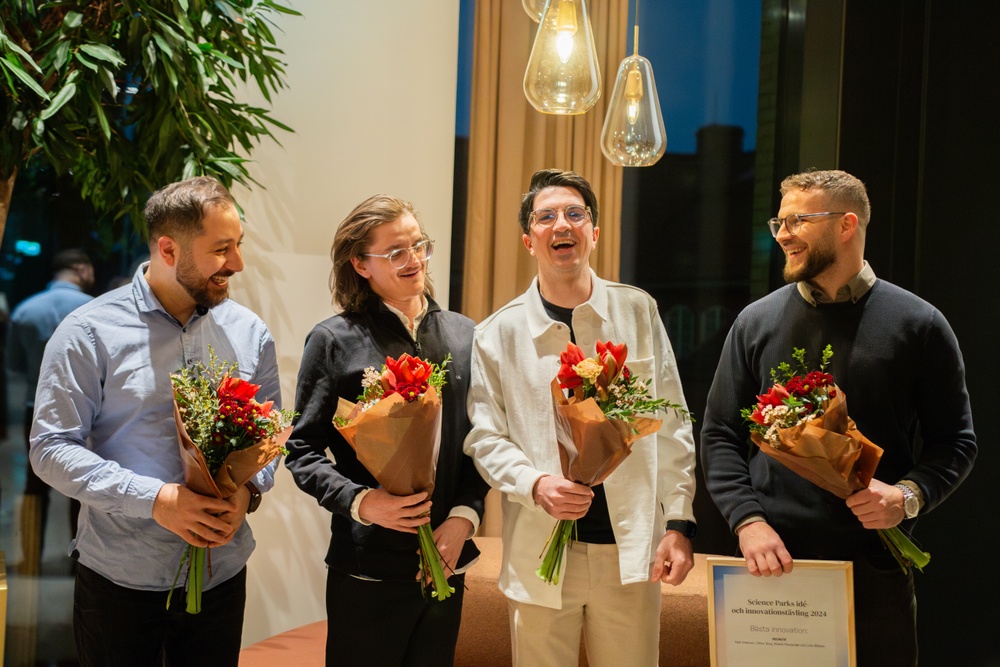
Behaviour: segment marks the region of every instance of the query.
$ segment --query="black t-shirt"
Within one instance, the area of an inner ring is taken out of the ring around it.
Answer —
[[[594,497],[590,508],[585,516],[577,521],[577,539],[582,542],[597,544],[615,544],[615,537],[613,531],[604,486],[600,484],[593,487]],[[575,336],[573,332],[572,321],[573,309],[561,307],[551,303],[539,294],[547,314],[554,320],[566,324],[570,331],[571,339],[575,344]]]

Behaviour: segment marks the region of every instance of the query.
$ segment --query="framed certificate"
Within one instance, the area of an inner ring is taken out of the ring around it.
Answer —
[[[795,560],[792,572],[778,577],[757,577],[750,575],[744,559],[710,556],[707,560],[710,650],[711,667],[856,667],[854,618],[853,567],[850,561]]]

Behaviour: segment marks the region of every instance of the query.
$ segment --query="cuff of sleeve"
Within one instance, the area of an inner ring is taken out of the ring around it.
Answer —
[[[912,490],[918,501],[918,510],[922,510],[925,504],[925,500],[922,492],[919,486],[914,482],[910,480],[902,479],[898,483],[906,486]]]
[[[738,534],[741,529],[747,525],[758,522],[766,522],[766,518],[762,515],[756,514],[747,517],[739,523],[736,527],[734,531],[735,534]]]
[[[480,523],[478,514],[469,506],[454,506],[449,513],[448,518],[457,517],[466,519],[472,523],[473,528],[467,539],[471,539],[478,531]]]
[[[548,474],[536,470],[532,470],[521,475],[515,486],[515,499],[526,507],[533,509],[538,507],[533,498],[533,491],[538,480]]]
[[[130,480],[122,501],[122,511],[125,517],[151,519],[156,498],[164,484],[163,481],[136,475]]]
[[[350,508],[350,513],[353,520],[366,526],[372,525],[372,523],[361,518],[358,512],[360,507],[361,502],[366,495],[374,489],[369,488],[364,488],[356,494]]]

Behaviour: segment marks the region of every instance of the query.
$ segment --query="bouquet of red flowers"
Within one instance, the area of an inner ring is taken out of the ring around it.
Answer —
[[[833,355],[832,347],[828,344],[823,351],[819,370],[809,370],[805,361],[805,349],[793,348],[793,359],[797,362],[798,373],[785,361],[771,371],[773,386],[766,394],[758,395],[755,407],[741,409],[741,415],[749,427],[752,441],[765,453],[806,479],[843,499],[862,489],[867,488],[873,477],[883,451],[859,432],[847,413],[846,397],[825,369]],[[879,529],[877,533],[905,572],[912,565],[921,570],[930,562],[930,555],[920,550],[898,526],[890,529]]]
[[[631,445],[636,439],[657,432],[663,421],[639,415],[671,410],[687,418],[691,415],[684,407],[662,398],[654,399],[646,382],[632,375],[625,363],[627,356],[627,345],[597,341],[595,357],[587,358],[579,347],[571,342],[560,356],[560,369],[551,386],[556,409],[557,433],[563,476],[572,481],[589,486],[602,484],[631,452]],[[566,546],[575,536],[576,520],[563,519],[558,521],[546,545],[541,566],[535,573],[549,584],[558,583]],[[572,389],[572,397],[567,399],[563,389]]]
[[[284,444],[291,432],[291,422],[295,415],[292,411],[273,409],[273,400],[260,404],[254,398],[261,387],[236,377],[237,365],[219,361],[210,347],[210,362],[207,368],[199,362],[190,370],[186,368],[171,375],[174,397],[174,412],[180,452],[185,474],[185,485],[196,493],[225,499],[233,495],[262,469],[285,451]],[[211,577],[210,560],[207,548],[188,545],[182,558],[174,586],[184,565],[188,563],[186,612],[194,614],[200,612],[206,564]],[[173,589],[166,600],[168,609]]]
[[[445,383],[446,367],[450,360],[450,354],[439,366],[404,353],[397,361],[388,356],[380,373],[371,367],[365,369],[362,384],[363,391],[356,404],[340,397],[334,420],[335,427],[354,449],[359,460],[388,493],[403,496],[426,491],[429,498],[433,493],[441,433],[442,404],[439,391]],[[431,596],[441,602],[455,592],[448,582],[430,524],[426,523],[417,528],[420,553],[420,568],[433,586]]]

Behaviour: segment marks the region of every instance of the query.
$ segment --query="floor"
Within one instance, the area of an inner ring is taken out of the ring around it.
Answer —
[[[73,644],[72,623],[72,600],[73,590],[72,561],[67,555],[70,537],[68,500],[57,492],[51,491],[46,531],[39,575],[26,576],[22,572],[23,554],[21,542],[23,487],[27,458],[23,432],[23,382],[15,376],[9,376],[7,388],[7,420],[6,437],[0,439],[0,551],[6,554],[8,585],[8,600],[4,667],[74,667],[78,665]]]

